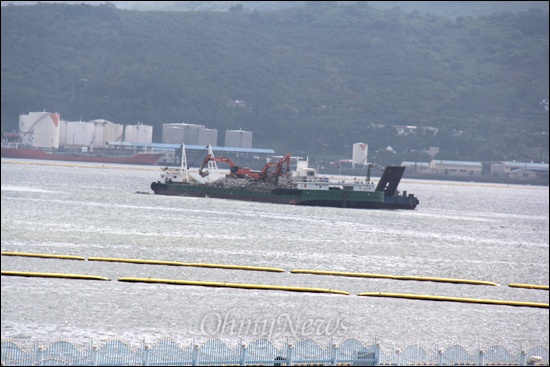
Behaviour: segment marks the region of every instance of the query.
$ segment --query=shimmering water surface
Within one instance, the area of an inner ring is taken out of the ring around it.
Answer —
[[[172,337],[182,343],[218,338],[231,342],[266,337],[276,341],[311,337],[319,341],[356,337],[369,343],[376,338],[385,346],[404,347],[413,343],[445,346],[459,343],[472,348],[500,343],[515,350],[521,345],[548,343],[549,309],[356,296],[363,292],[389,292],[548,303],[548,291],[510,288],[509,283],[549,284],[549,187],[406,180],[399,186],[421,199],[416,210],[361,210],[291,206],[210,199],[155,196],[148,186],[159,177],[160,169],[151,167],[59,163],[1,159],[1,250],[6,251],[158,260],[276,267],[284,269],[284,273],[2,256],[2,270],[85,274],[109,277],[112,281],[99,281],[1,276],[2,338],[31,343],[67,339],[82,345],[120,337],[132,344]],[[349,296],[340,295],[118,282],[120,277],[136,277],[328,288],[350,292]],[[475,285],[313,275],[289,273],[292,268],[468,279],[496,282],[500,287]]]

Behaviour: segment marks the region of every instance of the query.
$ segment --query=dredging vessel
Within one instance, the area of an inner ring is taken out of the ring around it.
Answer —
[[[183,146],[182,148],[182,163],[180,169],[163,168],[161,180],[151,183],[151,188],[155,194],[162,195],[214,198],[294,205],[370,209],[415,209],[420,202],[413,194],[399,193],[397,189],[405,168],[404,166],[387,166],[384,171],[377,185],[370,181],[370,174],[363,180],[345,180],[342,176],[335,179],[319,176],[314,168],[309,168],[307,160],[298,160],[295,172],[290,170],[290,153],[275,163],[267,163],[260,172],[240,167],[227,158],[214,156],[211,147],[197,175],[193,176],[188,169]],[[218,174],[216,162],[223,162],[230,165],[230,173],[226,176]]]

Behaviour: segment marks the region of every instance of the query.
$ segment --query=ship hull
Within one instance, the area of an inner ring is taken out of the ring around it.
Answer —
[[[303,206],[311,206],[332,207],[366,209],[381,209],[384,205],[384,194],[381,192],[357,192],[342,190],[308,190],[286,189],[258,190],[252,190],[240,188],[229,188],[217,187],[206,185],[201,185],[178,183],[170,183],[152,182],[151,187],[155,194],[161,195],[195,197],[203,197],[255,202],[260,202],[281,204]]]
[[[4,158],[30,159],[43,160],[66,161],[79,162],[102,163],[123,164],[148,165],[156,165],[162,154],[160,153],[140,153],[130,156],[105,156],[89,154],[55,154],[53,153],[35,149],[13,148],[7,148],[1,147],[1,157]]]
[[[397,195],[388,197],[387,195],[384,199],[384,203],[383,208],[386,209],[415,209],[419,202],[418,198],[416,198],[412,193],[407,196],[403,196]]]

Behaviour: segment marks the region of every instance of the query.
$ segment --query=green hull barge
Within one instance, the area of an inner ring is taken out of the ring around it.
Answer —
[[[414,195],[404,192],[402,196],[397,189],[405,168],[404,166],[386,166],[377,186],[370,181],[370,174],[363,180],[354,179],[346,181],[343,176],[331,180],[327,177],[318,176],[316,170],[308,167],[307,162],[298,160],[296,170],[290,172],[289,165],[290,154],[286,156],[277,163],[268,163],[260,173],[251,171],[235,165],[230,167],[230,174],[225,176],[218,173],[215,162],[233,162],[223,157],[214,157],[211,147],[203,165],[199,170],[199,175],[194,178],[188,170],[184,150],[182,146],[182,167],[178,170],[163,169],[160,180],[149,185],[155,194],[160,195],[224,199],[253,202],[259,202],[303,206],[310,206],[363,209],[415,209],[420,202]],[[276,169],[274,173],[268,172],[271,167]],[[287,168],[285,173],[282,169],[286,162]],[[208,170],[202,170],[208,165]]]

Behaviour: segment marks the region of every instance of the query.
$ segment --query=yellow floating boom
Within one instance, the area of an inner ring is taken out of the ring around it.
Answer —
[[[464,298],[441,296],[410,294],[394,293],[372,292],[359,293],[358,296],[383,297],[413,299],[423,300],[455,302],[470,303],[485,304],[506,305],[511,306],[526,307],[549,308],[549,304],[542,303],[526,302],[495,300]]]
[[[453,283],[462,284],[483,285],[496,286],[501,286],[497,283],[487,281],[477,280],[460,279],[450,278],[429,277],[413,276],[395,276],[394,279],[401,280],[428,281],[435,282]]]
[[[2,257],[3,256],[15,256],[28,257],[49,258],[65,259],[70,260],[85,260],[85,258],[81,256],[64,255],[48,254],[31,253],[17,252],[1,252]]]
[[[293,269],[295,270],[291,270],[291,273],[311,274],[318,275],[328,275],[341,276],[354,277],[377,278],[384,278],[393,279],[396,277],[392,275],[383,274],[363,273],[343,272],[333,271],[311,270]]]
[[[427,277],[415,276],[400,276],[384,274],[362,273],[332,271],[310,270],[295,269],[290,271],[293,273],[309,274],[320,275],[326,275],[341,276],[352,277],[375,278],[380,278],[398,280],[430,281],[433,282],[458,283],[465,284],[482,285],[499,286],[499,284],[492,282],[477,280],[458,279],[450,278]]]
[[[1,275],[10,276],[36,277],[59,278],[75,279],[96,280],[108,281],[112,279],[100,276],[77,274],[50,273],[34,272],[8,271],[1,271]]]
[[[275,290],[287,291],[302,292],[325,293],[331,293],[336,294],[349,295],[349,293],[344,291],[330,289],[284,286],[249,284],[241,284],[221,282],[194,281],[184,280],[161,279],[147,278],[141,278],[127,277],[125,278],[119,278],[118,281],[125,282],[156,283],[160,283],[178,285],[188,285],[197,286],[218,287],[235,288],[250,289]]]
[[[89,257],[87,261],[97,261],[112,262],[135,263],[140,264],[163,265],[180,266],[184,266],[184,263],[172,261],[149,260],[143,259],[135,259],[113,258],[93,257]]]
[[[149,260],[143,259],[135,259],[113,258],[93,257],[89,257],[88,260],[93,261],[120,262],[141,264],[160,265],[183,266],[192,267],[215,268],[225,269],[244,270],[258,271],[279,272],[285,272],[285,270],[278,268],[260,267],[252,266],[234,265],[220,264],[198,263],[187,263],[172,261]]]
[[[257,271],[278,272],[285,272],[285,270],[280,268],[260,267],[252,266],[232,265],[220,264],[198,263],[183,263],[183,266],[195,267],[214,268],[228,269],[245,270]]]
[[[509,283],[509,287],[522,288],[532,289],[545,290],[549,290],[549,286],[540,285],[528,284],[511,283],[510,285]]]

